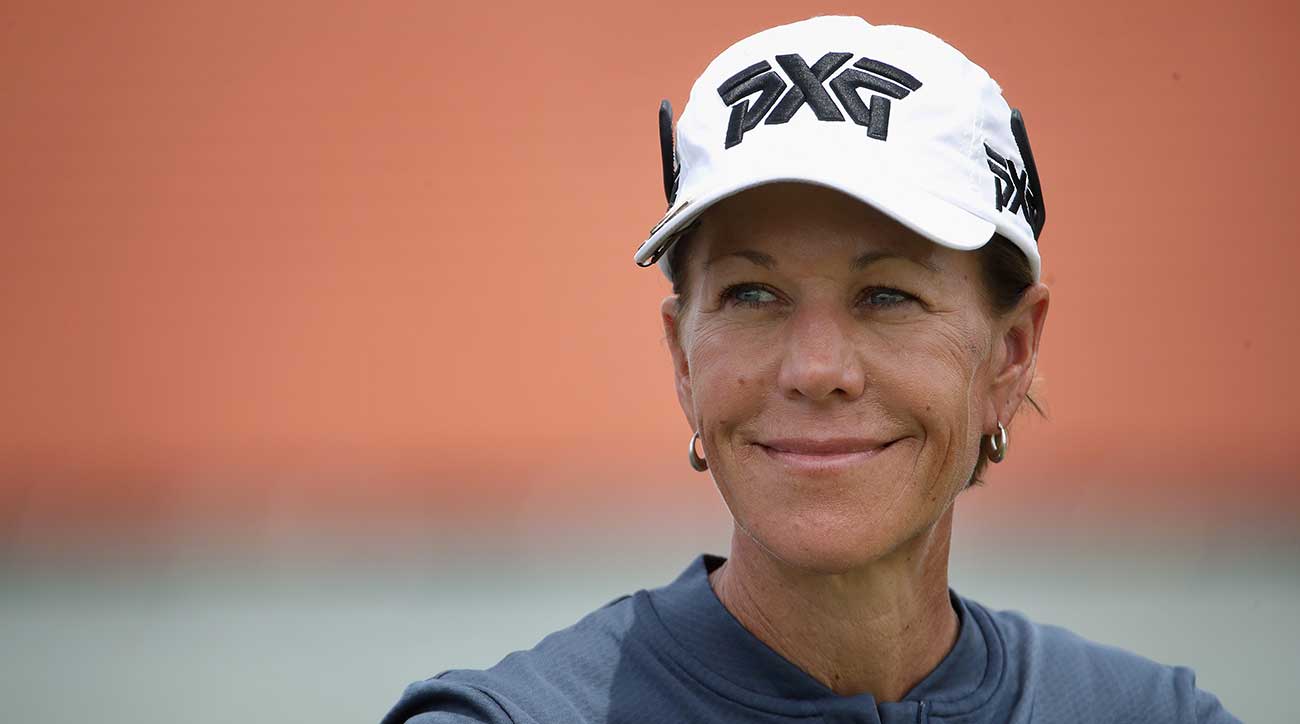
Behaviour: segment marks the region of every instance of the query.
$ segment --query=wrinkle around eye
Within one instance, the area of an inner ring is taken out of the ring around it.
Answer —
[[[769,325],[754,325],[752,321],[728,315],[703,317],[692,327],[688,355],[694,368],[699,372],[717,364],[724,364],[728,360],[734,360],[738,346],[748,349],[754,348],[753,345],[763,346],[773,333],[773,328]]]

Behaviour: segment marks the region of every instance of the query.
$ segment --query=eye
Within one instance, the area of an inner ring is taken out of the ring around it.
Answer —
[[[729,303],[749,307],[759,307],[777,301],[776,295],[769,290],[756,284],[743,283],[729,286],[722,290],[718,298],[724,305]]]
[[[879,309],[887,309],[900,306],[913,301],[917,301],[914,296],[896,289],[885,287],[871,287],[866,290],[863,299],[869,306]]]

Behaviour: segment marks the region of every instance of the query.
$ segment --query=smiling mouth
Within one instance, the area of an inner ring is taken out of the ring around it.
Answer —
[[[807,473],[835,473],[866,462],[890,447],[897,441],[879,442],[867,440],[847,439],[822,441],[802,440],[771,440],[764,443],[754,443],[771,459],[791,469]]]

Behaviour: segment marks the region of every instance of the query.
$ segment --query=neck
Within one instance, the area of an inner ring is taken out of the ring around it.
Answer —
[[[948,594],[947,570],[952,512],[951,507],[936,524],[887,555],[851,572],[824,574],[795,568],[775,558],[737,527],[733,534],[730,559],[710,575],[710,582],[721,602],[751,634],[839,695],[871,693],[878,702],[898,701],[930,672],[955,645],[959,624]]]

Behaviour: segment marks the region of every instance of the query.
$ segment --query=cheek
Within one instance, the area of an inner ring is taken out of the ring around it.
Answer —
[[[769,381],[766,376],[771,366],[769,359],[763,356],[763,351],[773,349],[772,345],[766,344],[754,330],[727,323],[712,323],[695,327],[688,356],[696,420],[706,438],[725,431],[760,409]]]
[[[968,338],[954,330],[918,340],[916,348],[900,362],[898,385],[912,396],[919,413],[924,412],[926,418],[937,423],[947,422],[949,426],[958,422],[964,423],[975,391],[979,367],[978,348]]]
[[[888,352],[872,356],[871,366],[886,407],[911,418],[920,435],[917,463],[934,484],[941,484],[951,477],[961,477],[961,470],[969,463],[972,467],[978,451],[978,425],[985,392],[981,383],[985,375],[988,346],[980,332],[980,325],[961,320],[946,320],[947,323],[907,335]]]

